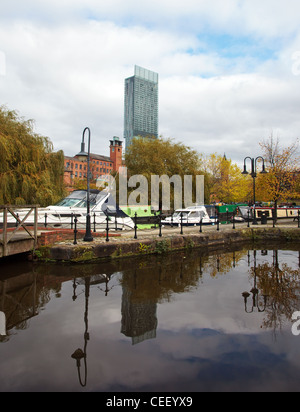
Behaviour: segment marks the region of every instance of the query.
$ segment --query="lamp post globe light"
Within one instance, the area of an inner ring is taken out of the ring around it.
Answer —
[[[87,204],[86,225],[86,232],[84,237],[83,240],[89,242],[93,241],[93,238],[91,232],[90,208],[90,144],[91,134],[90,130],[87,126],[83,131],[81,146],[81,151],[76,156],[78,159],[82,161],[87,160]],[[85,140],[84,142],[85,134],[87,131],[88,133],[88,152],[85,152]]]
[[[258,158],[245,157],[244,162],[244,170],[241,174],[246,175],[250,174],[248,173],[246,164],[247,160],[251,160],[251,176],[253,179],[253,205],[254,209],[253,218],[253,225],[257,225],[258,224],[256,216],[256,212],[255,208],[256,204],[256,189],[255,180],[257,176],[256,170],[257,168],[257,162],[258,160],[262,160],[262,169],[261,174],[267,174],[267,172],[265,169],[265,161],[263,157],[261,156],[256,157]]]

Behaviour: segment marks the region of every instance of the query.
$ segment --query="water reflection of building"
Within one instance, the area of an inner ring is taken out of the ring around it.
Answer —
[[[146,340],[156,338],[157,318],[156,314],[157,310],[157,304],[149,300],[144,300],[134,301],[132,298],[132,293],[130,289],[123,286],[122,302],[121,309],[122,318],[121,331],[125,336],[132,338],[132,344],[134,345]]]

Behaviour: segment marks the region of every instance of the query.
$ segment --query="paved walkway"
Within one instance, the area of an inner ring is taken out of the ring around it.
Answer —
[[[200,226],[195,226],[183,227],[181,232],[181,227],[169,227],[165,226],[161,228],[161,239],[181,235],[200,234]],[[232,223],[228,224],[219,224],[219,231],[217,225],[202,225],[202,234],[217,232],[231,232],[239,229],[248,228],[248,223],[235,223],[235,230]],[[158,225],[156,228],[148,229],[137,229],[136,236],[137,240],[158,238],[160,233]],[[117,231],[118,236],[114,237],[109,237],[109,242],[123,242],[135,239],[135,231],[133,230]],[[299,223],[292,220],[285,220],[287,219],[278,221],[277,228],[297,228]],[[266,225],[261,225],[259,221],[259,225],[254,225],[250,222],[249,228],[273,228],[273,222],[269,221]],[[93,242],[98,243],[106,242],[105,230],[100,232],[104,234],[104,237],[94,237]],[[87,243],[82,240],[78,240],[78,243]],[[108,233],[114,234],[117,233],[113,230]]]

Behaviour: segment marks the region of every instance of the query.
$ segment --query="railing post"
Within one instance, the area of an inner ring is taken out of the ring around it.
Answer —
[[[201,216],[200,221],[200,227],[199,232],[202,233],[202,227],[203,219]]]
[[[35,249],[37,245],[38,231],[38,208],[36,205],[34,208],[34,247]]]
[[[182,236],[183,232],[183,214],[181,211],[181,231],[180,233]]]
[[[94,232],[95,234],[96,232],[96,214],[94,211],[93,218]]]
[[[219,231],[220,230],[219,225],[219,212],[217,215],[217,231]]]
[[[162,230],[161,217],[161,213],[159,216],[159,237],[162,237]]]
[[[76,245],[77,243],[77,217],[75,213],[74,225],[75,223],[74,234],[74,240],[73,244]]]
[[[236,229],[235,224],[235,211],[233,214],[233,229]]]
[[[109,239],[109,217],[107,214],[106,219],[106,240],[108,243]]]
[[[134,221],[134,229],[135,233],[134,235],[134,239],[137,239],[137,212],[135,212]]]

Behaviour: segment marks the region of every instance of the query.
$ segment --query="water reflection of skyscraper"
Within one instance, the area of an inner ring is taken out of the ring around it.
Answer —
[[[1,336],[5,336],[6,334],[6,320],[5,313],[1,311],[0,312],[0,334]]]
[[[132,291],[128,288],[123,286],[122,302],[121,309],[122,318],[121,331],[125,336],[132,338],[132,344],[134,345],[148,339],[152,339],[156,338],[157,318],[156,313],[157,309],[157,305],[155,302],[148,300],[140,300],[136,302],[132,300]]]

